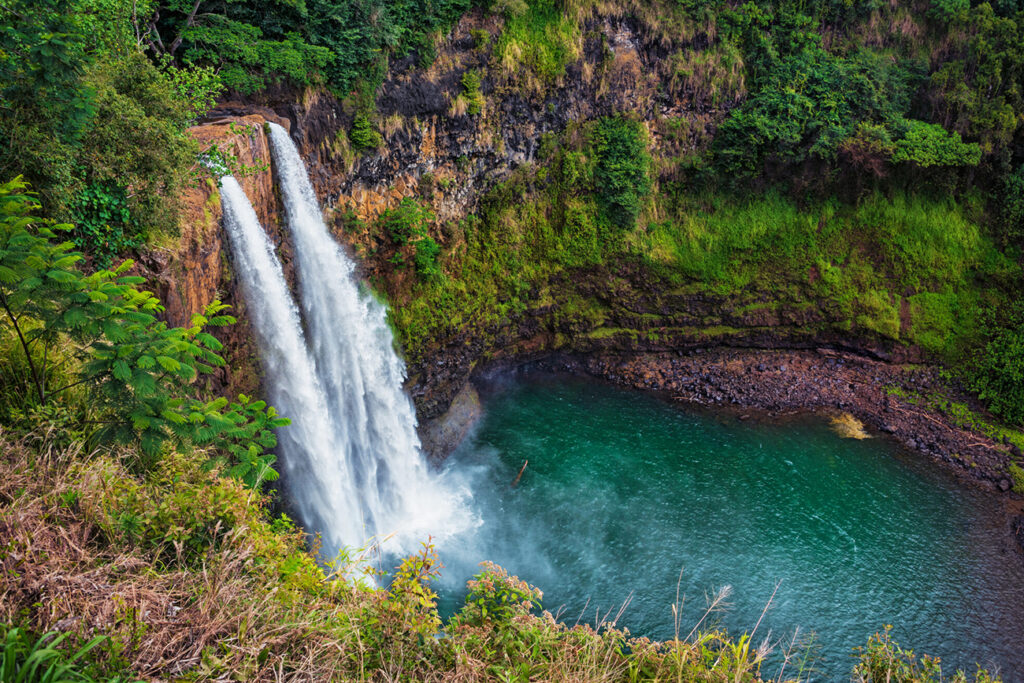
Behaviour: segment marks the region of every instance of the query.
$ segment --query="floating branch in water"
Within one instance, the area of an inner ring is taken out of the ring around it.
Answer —
[[[518,473],[511,485],[512,488],[516,487],[518,484],[528,464],[528,460],[525,460]]]

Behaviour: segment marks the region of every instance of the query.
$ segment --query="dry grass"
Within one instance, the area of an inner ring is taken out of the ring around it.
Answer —
[[[870,436],[865,429],[864,424],[851,414],[843,412],[831,419],[830,423],[832,428],[840,437],[860,440],[870,438]]]
[[[409,131],[406,120],[401,114],[395,113],[385,118],[381,126],[381,131],[385,138],[390,140],[398,131]]]
[[[739,102],[746,96],[745,69],[742,53],[730,44],[717,44],[712,50],[695,50],[689,49],[675,53],[668,61],[669,71],[669,87],[673,92],[687,94],[705,99],[713,106],[730,106]]]
[[[14,444],[0,435],[3,456],[0,467],[0,619],[30,627],[37,632],[68,631],[87,636],[101,632],[124,644],[123,652],[105,654],[112,664],[117,660],[141,677],[164,678],[199,670],[199,678],[216,678],[226,671],[243,672],[248,680],[326,680],[348,659],[340,632],[359,601],[325,588],[318,601],[308,594],[296,601],[294,590],[260,566],[261,556],[245,526],[227,530],[195,567],[159,562],[146,547],[111,542],[94,513],[109,504],[109,480],[95,473],[114,470],[119,477],[131,477],[108,456],[82,453],[79,448],[58,449],[44,443],[40,452],[23,440]]]
[[[460,94],[453,101],[449,110],[449,115],[453,117],[467,115],[469,104],[468,100],[464,95]]]

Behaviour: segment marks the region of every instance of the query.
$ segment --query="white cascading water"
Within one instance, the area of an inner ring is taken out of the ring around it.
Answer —
[[[358,500],[329,495],[331,488],[338,486],[343,473],[330,465],[334,454],[341,450],[328,410],[328,401],[305,339],[299,313],[287,285],[280,262],[243,189],[232,176],[221,178],[221,196],[225,226],[231,246],[236,273],[240,280],[247,305],[247,313],[260,350],[260,360],[267,379],[268,400],[281,414],[292,419],[291,425],[278,431],[278,451],[287,481],[304,481],[321,475],[331,481],[331,485],[306,490],[295,506],[308,528],[320,531],[325,543],[336,549],[348,538],[363,541]]]
[[[301,157],[284,128],[269,124],[275,165],[295,250],[301,302],[301,321],[286,285],[279,263],[250,205],[236,182],[224,196],[226,223],[250,222],[259,235],[239,232],[239,242],[248,242],[247,248],[233,247],[260,348],[269,396],[281,414],[292,419],[292,426],[279,430],[280,452],[288,495],[306,530],[320,534],[327,560],[342,547],[359,548],[371,541],[384,544],[388,553],[411,552],[430,535],[447,537],[476,524],[466,504],[467,491],[446,482],[429,470],[420,451],[413,406],[402,389],[406,368],[395,352],[384,306],[358,287],[353,264],[327,230]],[[237,252],[256,251],[268,257],[272,266],[265,272],[251,266]],[[237,200],[244,202],[247,211],[227,208]],[[295,354],[294,368],[282,357]],[[266,287],[271,275],[281,284]]]

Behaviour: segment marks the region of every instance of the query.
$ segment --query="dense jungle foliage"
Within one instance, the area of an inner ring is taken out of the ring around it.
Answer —
[[[481,118],[496,84],[542,104],[545,90],[562,86],[599,9],[627,16],[663,46],[668,73],[662,88],[701,100],[718,117],[703,129],[671,116],[654,131],[629,111],[580,122],[541,139],[537,159],[488,191],[476,215],[443,227],[425,204],[411,197],[377,219],[393,267],[415,272],[415,290],[395,308],[394,322],[411,350],[463,323],[489,324],[526,309],[533,289],[553,273],[631,258],[679,290],[819,298],[836,303],[852,332],[912,343],[948,365],[1003,421],[1024,424],[1024,311],[1019,304],[1024,223],[1024,1],[658,0],[611,3],[567,0],[0,0],[0,548],[0,680],[268,679],[437,680],[756,680],[763,654],[752,641],[710,630],[658,645],[613,628],[565,627],[538,613],[539,592],[490,565],[471,583],[466,606],[442,628],[429,582],[439,567],[429,547],[396,570],[388,591],[351,579],[360,565],[344,556],[325,568],[313,561],[300,530],[274,508],[273,432],[285,420],[261,401],[215,397],[203,379],[224,360],[209,327],[232,322],[218,304],[183,329],[160,322],[161,304],[121,259],[177,235],[182,189],[204,178],[213,149],[201,149],[188,131],[220,98],[317,87],[343,100],[354,115],[345,136],[357,153],[372,154],[385,143],[374,97],[393,60],[412,55],[419,70],[432,65],[443,33],[468,9],[487,13],[501,29],[475,38],[490,67],[461,76],[462,114]],[[864,647],[856,680],[936,681],[939,664],[901,649],[883,632]],[[599,321],[605,312],[571,300],[559,315]],[[795,650],[787,673],[807,676]],[[918,323],[908,329],[901,321],[903,300]],[[815,272],[808,289],[792,278]]]

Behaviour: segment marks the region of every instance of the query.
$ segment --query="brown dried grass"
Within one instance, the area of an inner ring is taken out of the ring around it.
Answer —
[[[297,546],[296,536],[274,531],[268,536],[260,497],[210,473],[134,476],[125,466],[132,453],[84,453],[79,446],[60,447],[50,438],[13,440],[0,431],[0,619],[42,632],[54,630],[76,633],[85,639],[102,633],[121,646],[98,654],[96,663],[152,680],[327,681],[497,681],[501,672],[522,675],[517,662],[526,662],[532,680],[595,682],[625,679],[634,665],[649,672],[653,680],[730,681],[754,672],[763,655],[745,649],[718,632],[697,633],[703,618],[685,639],[662,643],[630,638],[615,626],[626,606],[615,615],[598,616],[598,626],[565,626],[550,615],[517,614],[506,626],[464,624],[451,626],[444,640],[416,636],[431,633],[439,622],[431,605],[422,602],[416,589],[408,594],[359,587],[350,581],[305,578],[298,584],[283,577],[279,560]],[[200,557],[189,557],[179,544],[171,556],[141,542],[132,542],[109,527],[124,488],[152,492],[154,506],[162,506],[160,485],[173,488],[181,482],[192,493],[208,485],[239,489],[252,513],[222,533],[218,522],[211,536],[217,539]],[[170,461],[173,467],[201,461],[201,457]],[[708,650],[721,653],[712,664],[705,661]],[[509,652],[509,637],[526,638]]]
[[[71,631],[86,637],[102,633],[127,646],[118,656],[137,675],[153,679],[173,678],[187,671],[201,680],[234,671],[253,681],[326,680],[345,665],[349,654],[344,626],[360,601],[326,589],[320,599],[305,594],[300,602],[280,596],[281,584],[259,567],[257,553],[244,527],[228,531],[219,545],[205,556],[198,568],[161,566],[145,548],[109,543],[100,526],[85,513],[89,506],[103,503],[103,478],[83,476],[89,465],[110,466],[109,457],[83,453],[77,445],[62,449],[47,445],[39,452],[23,439],[13,442],[0,433],[0,618],[8,623],[19,623],[38,632]]]

